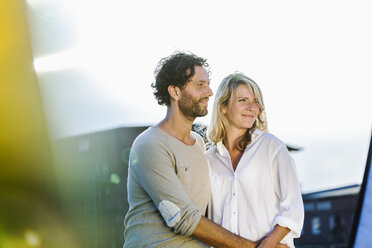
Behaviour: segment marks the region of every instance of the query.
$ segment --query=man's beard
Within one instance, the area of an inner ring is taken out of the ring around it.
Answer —
[[[207,108],[203,109],[201,109],[199,105],[200,101],[204,100],[207,98],[202,98],[197,100],[193,99],[190,95],[185,92],[183,92],[181,100],[178,103],[179,108],[182,114],[188,119],[193,120],[197,117],[205,116],[208,112]]]

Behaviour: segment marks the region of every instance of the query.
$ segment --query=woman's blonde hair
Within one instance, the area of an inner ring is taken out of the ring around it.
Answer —
[[[254,130],[257,129],[267,132],[267,123],[264,103],[262,94],[260,89],[258,85],[251,79],[239,71],[229,75],[223,79],[217,90],[215,97],[212,115],[211,123],[208,129],[208,138],[214,145],[221,141],[225,141],[227,134],[226,130],[229,128],[229,123],[222,111],[223,107],[228,105],[232,95],[239,85],[246,85],[254,92],[255,100],[259,107],[259,113],[257,118],[251,128],[249,128],[241,140],[239,141],[238,146],[239,150],[244,150],[246,146],[251,142],[251,136]]]

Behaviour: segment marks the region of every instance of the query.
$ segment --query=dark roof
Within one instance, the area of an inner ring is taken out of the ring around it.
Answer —
[[[302,195],[304,200],[309,200],[326,198],[343,196],[348,195],[354,195],[359,194],[360,189],[360,185],[354,184],[356,185],[352,185],[343,187],[336,188],[320,191],[309,193],[307,193]]]
[[[304,148],[297,147],[286,145],[289,152],[290,151],[300,151]]]

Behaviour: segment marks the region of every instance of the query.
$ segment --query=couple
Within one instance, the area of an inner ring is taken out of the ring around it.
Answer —
[[[159,104],[167,106],[166,117],[156,125],[152,126],[139,135],[134,142],[130,153],[127,184],[129,209],[125,218],[125,239],[124,248],[141,247],[262,247],[294,247],[293,238],[300,236],[304,215],[303,204],[294,163],[285,145],[277,138],[267,132],[264,104],[261,92],[257,84],[242,73],[234,73],[223,79],[217,91],[208,136],[214,145],[206,153],[203,138],[190,130],[195,117],[206,116],[209,97],[214,95],[210,87],[208,65],[205,59],[190,53],[178,52],[170,56],[162,59],[155,71],[154,94]]]

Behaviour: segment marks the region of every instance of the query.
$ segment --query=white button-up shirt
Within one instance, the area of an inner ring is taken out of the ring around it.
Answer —
[[[300,236],[304,218],[304,208],[294,161],[290,155],[284,143],[271,134],[256,130],[252,135],[252,142],[248,144],[234,172],[228,151],[221,141],[207,151],[207,157],[209,161],[212,197],[211,204],[211,216],[213,221],[234,233],[253,241],[257,241],[270,233],[276,224],[284,227],[288,227],[291,231],[281,242],[294,248],[293,239]]]

